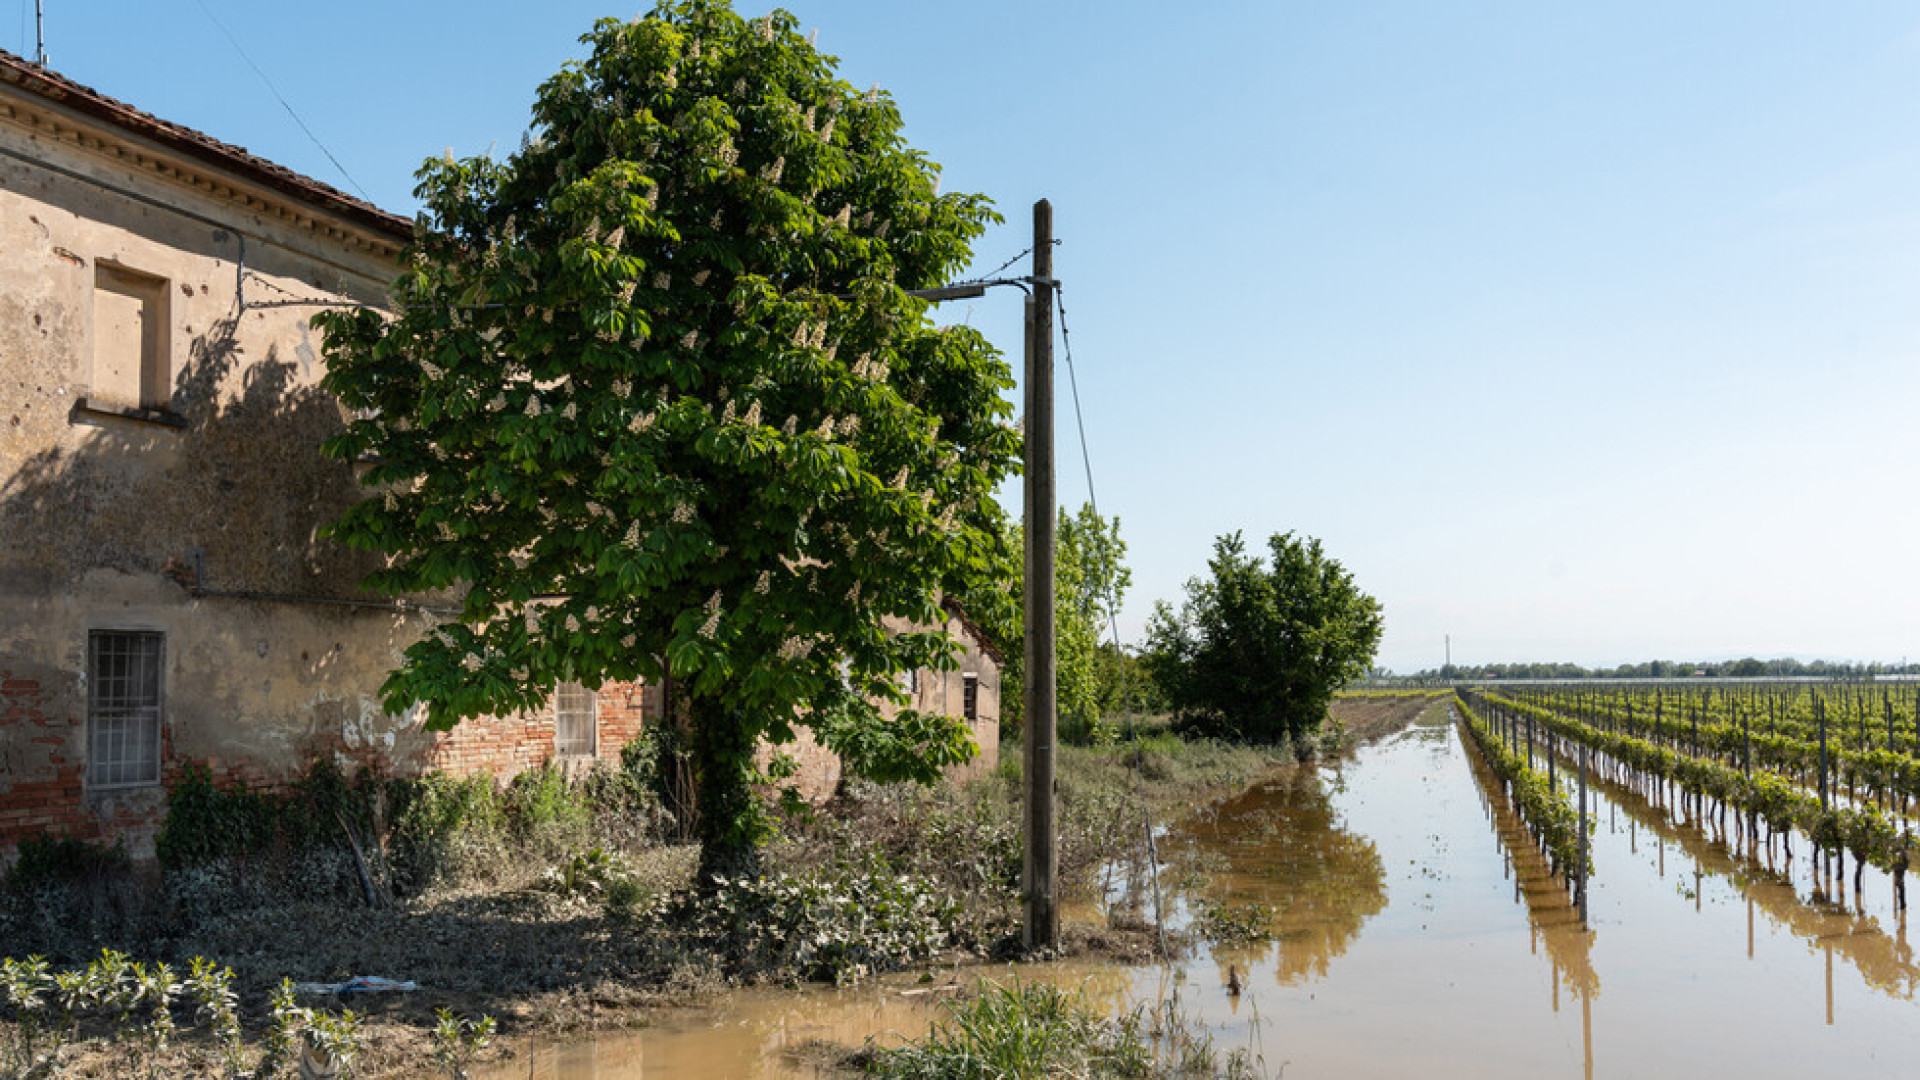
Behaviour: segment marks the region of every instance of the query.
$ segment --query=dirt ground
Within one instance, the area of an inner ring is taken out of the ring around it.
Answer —
[[[1437,693],[1433,695],[1382,694],[1378,695],[1358,694],[1336,698],[1329,710],[1331,717],[1343,726],[1342,750],[1348,750],[1372,742],[1401,730],[1445,695]]]

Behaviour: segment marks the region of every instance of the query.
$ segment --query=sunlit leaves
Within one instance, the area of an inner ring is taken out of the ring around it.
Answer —
[[[436,724],[526,706],[561,678],[598,683],[659,674],[662,660],[707,715],[781,734],[789,716],[833,730],[854,759],[903,775],[902,748],[947,761],[962,743],[957,726],[902,721],[880,736],[846,734],[879,721],[867,696],[843,700],[841,666],[854,684],[884,687],[904,668],[951,663],[950,648],[878,632],[882,618],[938,622],[937,595],[959,595],[1005,561],[993,494],[1020,451],[1007,419],[1011,372],[977,332],[935,328],[906,289],[939,283],[964,265],[992,211],[980,196],[934,194],[935,167],[901,141],[898,110],[841,82],[782,13],[748,22],[716,0],[686,0],[631,22],[604,20],[585,39],[589,54],[542,85],[528,142],[508,158],[431,159],[418,174],[423,213],[387,318],[352,311],[326,314],[328,386],[355,417],[328,449],[340,457],[377,459],[366,476],[376,493],[333,527],[335,538],[391,556],[372,584],[391,593],[464,588],[463,635],[414,644],[387,687],[390,698],[422,701]]]

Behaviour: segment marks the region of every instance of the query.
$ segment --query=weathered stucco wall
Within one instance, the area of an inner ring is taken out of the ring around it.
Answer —
[[[137,854],[149,839],[161,797],[157,788],[92,791],[85,773],[87,639],[93,629],[163,632],[163,768],[190,758],[257,780],[282,780],[310,754],[337,751],[362,759],[406,755],[421,738],[381,711],[376,693],[398,650],[422,630],[424,615],[355,605],[369,559],[318,538],[317,529],[359,496],[350,467],[321,457],[318,444],[341,423],[339,407],[318,388],[321,345],[307,325],[319,302],[381,303],[395,240],[323,224],[234,181],[222,194],[194,183],[151,147],[18,99],[0,115],[0,500],[0,844],[41,829],[86,835],[127,834]],[[145,320],[154,342],[143,356],[162,362],[158,385],[145,395],[111,346],[128,347],[127,319]],[[129,276],[154,294],[130,315],[110,284]],[[247,598],[265,595],[302,597],[292,604]]]

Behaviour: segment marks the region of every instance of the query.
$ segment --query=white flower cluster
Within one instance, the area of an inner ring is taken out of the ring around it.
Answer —
[[[786,660],[803,660],[808,657],[813,650],[814,646],[813,642],[794,637],[787,637],[777,651],[778,658]]]
[[[708,616],[699,631],[700,637],[708,639],[713,638],[716,632],[720,621],[722,596],[721,591],[716,589],[710,597],[705,606]]]
[[[687,524],[693,522],[695,515],[694,507],[685,502],[676,502],[671,514],[671,521],[675,524]]]
[[[657,415],[654,411],[644,411],[635,413],[628,425],[628,431],[637,434],[645,433],[656,423]]]

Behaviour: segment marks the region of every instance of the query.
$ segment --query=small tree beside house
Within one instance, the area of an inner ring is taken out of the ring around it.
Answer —
[[[884,93],[855,91],[780,11],[750,22],[716,0],[686,0],[632,22],[603,21],[584,39],[592,54],[540,88],[530,140],[510,158],[430,161],[419,174],[424,210],[387,318],[368,310],[325,313],[327,386],[358,417],[327,446],[336,457],[374,461],[364,479],[377,492],[332,527],[332,537],[388,558],[367,584],[389,594],[459,590],[460,614],[411,647],[383,689],[390,709],[422,704],[430,728],[542,705],[558,683],[672,678],[696,767],[704,874],[750,872],[762,822],[753,792],[755,745],[788,743],[804,725],[853,770],[881,779],[926,779],[972,752],[962,721],[906,708],[882,720],[880,702],[905,704],[900,675],[919,668],[952,668],[956,645],[939,629],[887,632],[882,619],[940,628],[944,595],[969,594],[1010,565],[993,491],[1016,467],[1020,438],[1008,422],[1010,371],[978,332],[933,326],[908,289],[941,283],[969,262],[971,242],[995,216],[982,196],[937,193],[937,170],[900,138],[901,115]]]

